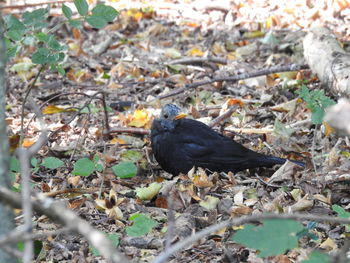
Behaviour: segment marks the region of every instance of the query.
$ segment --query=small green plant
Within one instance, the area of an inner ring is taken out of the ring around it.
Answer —
[[[91,160],[88,158],[84,158],[78,159],[74,165],[74,168],[72,173],[75,175],[84,176],[88,176],[92,174],[92,173],[96,171],[101,172],[104,170],[104,167],[100,161],[100,157],[97,155],[96,154],[93,158],[93,160]]]
[[[144,214],[135,214],[131,216],[130,216],[129,220],[133,221],[133,225],[125,228],[126,232],[129,236],[133,236],[135,237],[144,235],[151,231],[157,224],[157,222],[146,215]]]
[[[52,70],[56,70],[63,75],[65,74],[62,64],[65,58],[67,49],[67,45],[60,43],[52,33],[58,27],[66,23],[73,27],[80,28],[84,20],[93,27],[98,29],[106,26],[108,22],[112,22],[119,13],[112,7],[101,4],[96,5],[89,13],[88,3],[84,0],[74,0],[74,4],[80,16],[75,18],[71,9],[63,3],[62,10],[66,20],[50,29],[48,28],[49,24],[46,22],[49,15],[49,8],[41,8],[30,12],[26,12],[19,18],[13,15],[8,15],[4,17],[6,29],[5,30],[5,42],[7,50],[6,54],[8,58],[14,58],[25,46],[37,47],[32,55],[32,61],[34,64],[49,65]]]
[[[306,102],[307,106],[307,108],[311,110],[312,114],[311,119],[314,124],[321,124],[323,120],[325,111],[326,108],[335,104],[335,101],[325,95],[323,90],[313,90],[311,91],[304,85],[303,84],[299,90],[295,92]]]
[[[113,166],[112,169],[115,175],[121,178],[130,178],[136,176],[137,172],[137,167],[134,163],[126,161]]]

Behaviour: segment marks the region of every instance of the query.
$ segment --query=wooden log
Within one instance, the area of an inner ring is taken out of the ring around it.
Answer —
[[[339,44],[334,34],[328,28],[311,28],[303,40],[304,56],[309,66],[313,72],[317,74],[323,85],[323,87],[328,88],[332,94],[339,97],[341,96],[350,97],[350,54],[344,51]]]

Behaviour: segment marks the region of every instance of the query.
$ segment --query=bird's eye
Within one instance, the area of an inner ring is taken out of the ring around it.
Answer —
[[[168,117],[167,113],[166,115],[165,113],[164,118],[167,119]]]

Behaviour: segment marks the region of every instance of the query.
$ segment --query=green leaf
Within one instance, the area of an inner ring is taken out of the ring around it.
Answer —
[[[350,212],[345,211],[341,206],[337,205],[332,205],[332,210],[336,212],[338,216],[338,217],[343,218],[350,218]],[[350,226],[348,223],[346,226],[346,231],[350,232]]]
[[[51,169],[56,169],[62,166],[63,166],[64,162],[59,159],[55,157],[46,157],[48,158],[44,158],[42,164],[40,164],[46,168]]]
[[[49,12],[49,9],[47,8],[41,8],[30,12],[25,12],[23,15],[23,20],[24,24],[29,25],[31,25],[37,28],[37,27],[41,27],[47,25],[47,23],[42,23],[41,21],[45,20],[48,16]]]
[[[24,32],[26,29],[25,25],[15,16],[13,15],[7,15],[9,16],[5,16],[5,22],[8,29],[15,30],[19,30]]]
[[[313,251],[309,256],[309,258],[310,259],[301,261],[301,263],[331,263],[331,256],[327,254],[316,250],[317,251]]]
[[[15,45],[11,47],[12,48],[7,49],[6,53],[6,57],[8,58],[12,58],[16,56],[19,51],[21,50],[21,46],[19,45]]]
[[[78,160],[77,161],[74,165],[74,168],[72,173],[75,175],[85,176],[89,176],[91,174],[95,171],[95,164],[90,159],[86,158],[82,158]]]
[[[298,222],[291,220],[272,219],[263,221],[263,226],[257,226],[249,224],[245,225],[244,229],[240,230],[234,235],[233,240],[250,248],[255,249],[260,251],[259,257],[265,257],[279,255],[285,253],[286,250],[296,248],[298,243],[297,233],[304,229],[303,225]]]
[[[62,64],[61,66],[60,64],[56,66],[56,68],[58,72],[61,76],[64,76],[65,75],[65,71],[63,67],[62,68]]]
[[[82,21],[80,20],[72,19],[71,18],[68,22],[70,26],[77,28],[80,28],[82,25]]]
[[[106,26],[108,22],[103,18],[99,16],[95,16],[91,15],[93,16],[88,16],[86,19],[87,22],[94,28],[100,29]]]
[[[86,0],[74,0],[74,3],[78,11],[78,12],[81,16],[85,16],[87,14],[88,10],[88,2],[87,4]]]
[[[13,155],[10,159],[10,171],[17,172],[17,173],[20,172],[20,165],[19,160],[15,157]]]
[[[104,4],[100,4],[98,5],[92,9],[92,16],[97,16],[103,18],[104,20],[108,22],[112,22],[116,17],[119,14],[118,11],[113,8],[114,7],[103,5]]]
[[[21,31],[17,30],[9,30],[6,35],[7,35],[8,38],[14,41],[20,41],[22,39],[22,35],[23,35]]]
[[[53,35],[50,35],[50,38],[48,42],[47,43],[48,47],[56,51],[60,51],[64,49],[62,45],[61,47],[61,44],[57,41]]]
[[[56,54],[52,53],[48,48],[38,48],[36,52],[33,54],[32,58],[32,62],[36,64],[48,64],[56,62],[58,58]]]
[[[33,167],[39,166],[38,165],[38,159],[34,157],[30,160],[32,161],[30,162]]]
[[[133,225],[125,228],[126,229],[126,233],[130,236],[134,236],[134,237],[143,235],[148,233],[153,228],[157,225],[157,222],[149,217],[143,214],[135,214],[129,218],[132,222],[133,220]]]
[[[64,4],[62,4],[62,12],[68,20],[69,19],[72,17],[73,13],[71,9],[67,6]]]
[[[49,42],[50,36],[48,34],[41,32],[39,32],[35,34],[35,36],[38,40],[44,42],[45,44],[48,40]]]
[[[312,113],[311,119],[314,124],[321,124],[325,113],[325,109],[330,106],[335,104],[335,101],[334,101],[325,95],[323,90],[314,90],[310,91],[305,85],[302,85],[300,89],[296,92],[306,103],[308,108]]]
[[[112,169],[115,175],[121,178],[129,178],[134,177],[137,173],[137,168],[135,164],[131,162],[122,162],[117,165],[113,165]]]

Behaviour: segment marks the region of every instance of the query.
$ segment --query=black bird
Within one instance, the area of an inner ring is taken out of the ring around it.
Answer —
[[[151,131],[151,137],[152,149],[156,159],[162,168],[166,171],[174,175],[181,173],[187,173],[193,166],[205,168],[211,171],[224,172],[235,172],[247,169],[261,167],[270,167],[276,164],[283,164],[287,159],[261,154],[246,148],[233,140],[218,133],[203,123],[195,120],[183,118],[185,115],[181,113],[181,109],[173,104],[166,104],[162,109],[160,118],[153,121]],[[303,167],[305,163],[298,161],[291,161]]]

